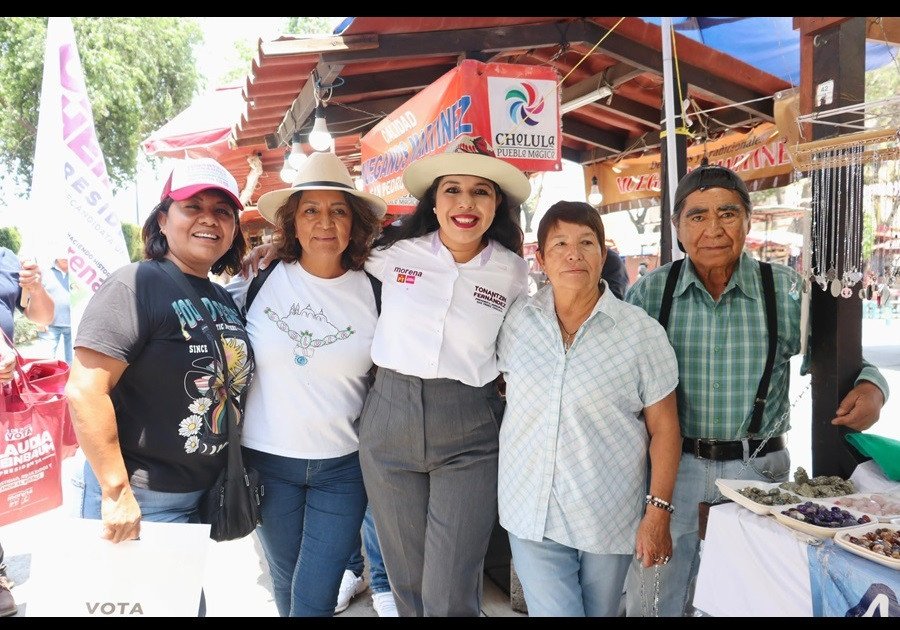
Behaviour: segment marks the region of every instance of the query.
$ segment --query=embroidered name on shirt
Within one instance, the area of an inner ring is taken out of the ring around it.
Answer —
[[[493,308],[495,310],[502,312],[505,310],[507,303],[507,297],[499,293],[478,285],[476,285],[474,295],[475,301],[479,304]]]
[[[397,274],[396,278],[396,282],[403,284],[414,284],[417,277],[422,277],[422,272],[417,270],[408,269],[399,267],[395,267],[393,271]]]

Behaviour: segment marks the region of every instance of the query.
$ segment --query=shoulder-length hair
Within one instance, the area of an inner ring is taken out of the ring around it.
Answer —
[[[434,209],[436,201],[437,186],[444,175],[435,179],[419,201],[414,212],[404,217],[400,226],[384,236],[379,245],[385,249],[399,241],[425,235],[438,229],[439,225]],[[493,239],[508,249],[522,256],[523,250],[524,234],[514,217],[518,217],[519,205],[511,206],[507,197],[496,183],[492,183],[500,201],[493,221],[483,236],[484,239]]]
[[[550,230],[560,222],[566,222],[585,226],[591,229],[596,235],[601,248],[605,252],[607,248],[605,242],[605,231],[600,214],[595,208],[586,202],[572,201],[559,201],[551,206],[546,212],[540,221],[537,232],[537,238],[538,250],[543,252]]]
[[[151,212],[144,224],[141,232],[144,249],[144,258],[152,260],[163,260],[169,252],[169,246],[166,237],[161,231],[158,219],[160,213],[167,214],[174,200],[166,196]],[[247,249],[247,244],[240,225],[237,207],[229,199],[228,201],[233,210],[236,227],[235,235],[231,246],[227,252],[211,266],[212,274],[219,274],[225,271],[232,275],[238,273],[241,268],[241,260]]]
[[[362,270],[372,245],[381,228],[381,222],[371,210],[367,202],[354,195],[344,192],[342,193],[351,209],[353,218],[349,243],[341,256],[341,266],[346,270]],[[277,245],[276,253],[280,259],[286,262],[297,262],[302,256],[302,249],[297,237],[295,223],[295,215],[304,191],[299,191],[289,196],[276,212],[276,221],[283,234],[283,240]]]

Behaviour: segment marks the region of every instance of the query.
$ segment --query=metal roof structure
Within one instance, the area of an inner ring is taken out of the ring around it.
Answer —
[[[231,151],[217,156],[243,186],[250,175],[249,157],[258,155],[263,169],[248,200],[252,206],[263,193],[285,186],[278,175],[293,134],[298,131],[307,153],[311,150],[305,140],[312,126],[317,76],[319,86],[330,86],[325,112],[337,153],[353,171],[360,162],[359,139],[377,122],[466,57],[482,61],[553,66],[561,79],[562,104],[605,86],[611,94],[562,115],[562,149],[564,158],[584,164],[643,151],[657,151],[660,143],[663,75],[660,28],[639,18],[593,17],[356,17],[341,34],[325,37],[284,36],[274,41],[261,42],[242,91],[245,106],[230,130]],[[735,107],[719,110],[706,121],[711,138],[733,129],[745,130],[774,117],[771,96],[791,84],[689,38],[677,34],[675,43],[679,75],[688,88],[686,96],[703,109],[739,104]]]

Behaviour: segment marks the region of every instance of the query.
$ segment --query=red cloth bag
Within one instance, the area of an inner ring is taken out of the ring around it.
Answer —
[[[58,376],[62,372],[55,363],[62,363],[67,377],[68,367],[64,362],[30,362],[17,356],[16,375],[12,382],[0,387],[0,482],[0,527],[60,506],[62,502],[61,461],[77,450],[67,401],[62,390],[64,383]],[[49,390],[56,389],[60,391],[44,391],[31,383],[31,376]],[[48,363],[48,370],[35,366],[35,363]]]

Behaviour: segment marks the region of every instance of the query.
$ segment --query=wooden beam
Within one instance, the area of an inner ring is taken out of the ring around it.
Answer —
[[[812,35],[825,30],[830,30],[838,26],[849,19],[849,17],[794,17],[792,23],[794,30],[800,29],[801,35]]]
[[[561,152],[562,158],[573,162],[581,164],[582,152],[569,147],[563,146]]]
[[[427,86],[453,68],[453,65],[441,64],[430,66],[357,75],[343,76],[345,83],[340,87],[335,89],[335,98],[341,98],[389,90],[393,91],[418,90]]]
[[[886,43],[892,46],[900,46],[900,17],[870,17],[866,19],[866,39],[870,42]]]
[[[296,99],[286,113],[281,123],[274,134],[277,138],[278,142],[277,146],[285,145],[289,146],[294,131],[312,114],[315,107],[316,88],[313,80],[307,80]],[[343,66],[320,61],[315,68],[321,84],[328,85],[338,76]],[[270,140],[267,135],[267,145]]]
[[[623,150],[625,146],[625,137],[582,123],[564,114],[562,121],[562,132],[564,136],[572,137],[584,142],[615,152]]]
[[[682,81],[695,87],[699,93],[709,100],[727,103],[734,103],[736,107],[768,121],[774,121],[772,100],[760,101],[736,105],[770,95],[750,89],[713,74],[709,71],[680,61],[679,66],[680,77]],[[580,28],[573,29],[574,24],[569,27],[569,41],[574,41],[576,36],[582,41],[592,44],[605,37],[597,51],[644,71],[662,75],[662,54],[656,50],[590,22],[579,23]]]
[[[837,475],[848,478],[857,464],[844,440],[845,428],[832,425],[831,421],[840,402],[852,387],[861,367],[862,303],[857,294],[860,284],[856,284],[850,298],[833,297],[830,291],[823,291],[814,285],[811,291],[810,320],[811,324],[810,359],[812,398],[812,475]],[[813,36],[808,23],[801,26],[802,39],[818,39],[815,45],[800,50],[812,56],[801,56],[801,66],[811,66],[809,71],[800,75],[808,80],[800,86],[801,93],[815,94],[819,85],[826,81],[834,81],[832,103],[813,103],[814,112],[825,111],[863,102],[865,89],[865,17],[842,20]],[[824,249],[813,248],[813,265],[820,264],[824,270],[827,261],[835,261],[838,275],[852,263],[844,249],[830,244],[862,241],[862,225],[848,225],[848,209],[850,205],[862,206],[862,170],[853,175],[855,181],[842,195],[832,187],[823,187],[821,178],[811,178],[813,199],[821,200],[817,211],[827,232]],[[812,125],[812,139],[817,140],[834,134],[832,127]],[[830,169],[830,180],[851,176],[847,169]],[[839,123],[858,119],[859,114],[842,114],[829,119]]]
[[[283,39],[267,42],[261,42],[258,50],[262,57],[294,56],[299,55],[352,50],[373,49],[379,47],[378,34],[361,34],[359,35],[319,37],[312,37],[293,39]]]
[[[380,35],[378,49],[357,50],[321,54],[323,62],[345,64],[352,62],[386,60],[404,57],[421,57],[451,55],[456,56],[466,54],[470,51],[493,52],[540,47],[559,46],[561,39],[560,31],[555,23],[546,23],[496,27]],[[566,22],[568,29],[567,35],[569,42],[576,41],[571,32],[572,27],[577,27],[581,22]]]
[[[659,111],[656,109],[618,95],[614,94],[611,99],[602,99],[590,105],[590,107],[614,113],[622,117],[640,124],[658,130],[662,128]]]

